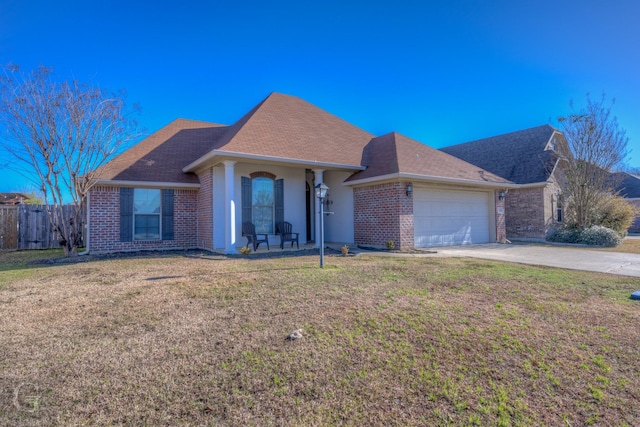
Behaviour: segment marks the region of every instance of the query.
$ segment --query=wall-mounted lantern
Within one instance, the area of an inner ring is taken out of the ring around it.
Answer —
[[[413,192],[413,187],[412,183],[408,183],[406,187],[406,196],[410,198]]]
[[[500,190],[499,194],[498,195],[500,201],[503,201],[505,199],[506,191],[504,190]]]

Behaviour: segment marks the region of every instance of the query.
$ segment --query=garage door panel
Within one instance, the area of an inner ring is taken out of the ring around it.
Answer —
[[[414,243],[416,247],[443,246],[489,242],[489,216],[489,193],[483,192],[417,189],[414,193]]]

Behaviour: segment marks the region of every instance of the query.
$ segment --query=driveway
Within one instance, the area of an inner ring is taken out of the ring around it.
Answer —
[[[437,248],[437,255],[443,256],[470,257],[527,264],[606,273],[640,277],[640,255],[623,253],[603,252],[592,249],[587,249],[537,244],[487,244]]]

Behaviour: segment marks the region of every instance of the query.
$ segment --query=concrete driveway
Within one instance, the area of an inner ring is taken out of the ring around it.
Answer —
[[[444,256],[469,257],[512,262],[527,264],[606,273],[640,277],[640,255],[623,253],[605,252],[589,249],[539,244],[528,244],[517,243],[513,244],[487,244],[437,248],[437,255]]]

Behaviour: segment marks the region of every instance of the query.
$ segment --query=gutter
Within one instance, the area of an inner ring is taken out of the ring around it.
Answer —
[[[479,187],[484,187],[504,189],[513,189],[520,188],[520,185],[509,182],[484,181],[458,178],[450,178],[426,175],[403,173],[395,173],[391,174],[373,177],[349,181],[344,182],[343,184],[349,186],[359,185],[387,180],[394,180],[401,179],[416,180],[426,182],[432,182],[456,184],[462,184]]]
[[[216,157],[234,159],[240,159],[252,161],[264,162],[283,163],[287,164],[305,166],[313,168],[340,169],[352,171],[358,171],[365,170],[366,167],[358,165],[343,164],[326,162],[321,162],[310,160],[305,160],[273,156],[244,153],[220,150],[214,149],[202,157],[196,160],[182,169],[182,172],[192,172],[209,161]]]

